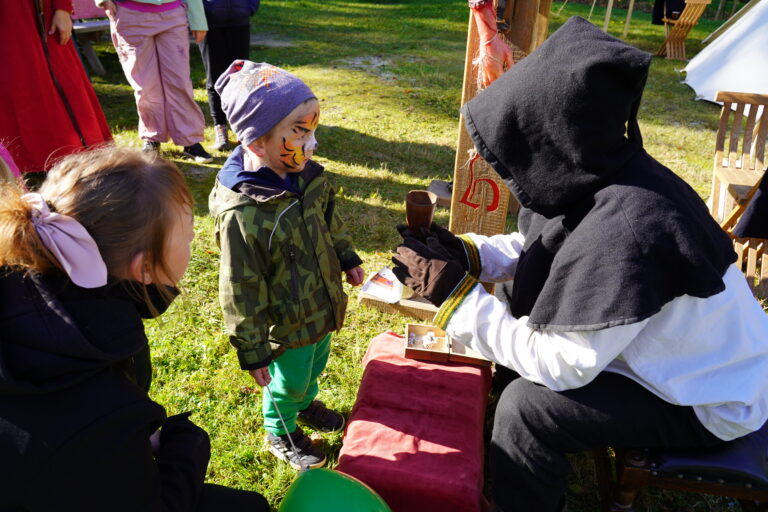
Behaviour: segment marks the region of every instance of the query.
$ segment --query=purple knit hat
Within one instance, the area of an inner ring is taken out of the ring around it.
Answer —
[[[266,63],[256,63],[246,60],[236,60],[229,67],[216,81],[215,89],[220,95],[222,107],[233,130],[241,143],[247,145],[261,137],[281,121],[296,107],[308,99],[316,98],[310,89],[301,79],[282,69]]]

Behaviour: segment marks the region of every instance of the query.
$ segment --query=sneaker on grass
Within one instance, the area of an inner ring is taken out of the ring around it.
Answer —
[[[212,161],[212,157],[203,147],[199,142],[194,144],[183,148],[183,154],[188,157],[192,158],[196,163],[208,163]]]
[[[322,401],[314,400],[308,408],[298,412],[297,421],[302,424],[319,431],[328,433],[341,431],[345,425],[345,419],[343,415],[326,407]]]
[[[152,153],[159,154],[160,150],[160,143],[155,141],[143,140],[142,152],[147,153]]]
[[[313,469],[321,467],[325,465],[327,461],[326,457],[320,449],[313,444],[309,437],[308,438],[298,426],[294,433],[281,435],[267,434],[266,439],[269,451],[278,458],[288,463],[296,469],[301,469],[302,465],[309,469]],[[293,444],[297,448],[295,453],[289,437],[293,440]]]
[[[227,125],[216,125],[214,129],[215,133],[215,137],[214,148],[219,151],[225,151],[231,148],[230,143],[228,139],[228,129]]]

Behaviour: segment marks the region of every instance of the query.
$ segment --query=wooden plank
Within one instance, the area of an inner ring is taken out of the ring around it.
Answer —
[[[710,213],[716,221],[721,222],[725,214],[722,210],[721,205],[721,193],[722,185],[716,173],[713,173],[711,192],[709,200],[709,205]]]
[[[390,304],[370,295],[363,293],[359,293],[358,298],[359,303],[367,305],[383,312],[403,315],[423,321],[432,321],[438,310],[436,307],[421,297],[415,297],[411,299],[401,299],[398,303]]]
[[[479,158],[473,160],[474,145],[465,128],[464,118],[460,115],[451,204],[450,230],[457,234],[473,232],[485,235],[493,235],[503,232],[506,222],[507,210],[517,211],[517,202],[499,176],[486,162]],[[513,3],[508,2],[504,20],[509,24],[509,28],[504,34],[505,39],[524,52],[529,53],[541,44],[546,38],[551,0],[518,0]],[[479,42],[479,35],[470,12],[462,94],[462,105],[474,97],[478,91],[476,72],[472,63],[474,57],[478,54]]]
[[[744,245],[740,242],[736,241],[734,244],[734,249],[737,255],[737,259],[734,264],[739,268],[739,270],[743,272],[744,250]]]
[[[742,120],[745,104],[741,103],[737,103],[732,124],[731,125],[731,132],[728,147],[728,162],[727,166],[730,168],[739,168],[740,166],[738,159],[738,146],[739,138],[742,128]]]
[[[754,154],[755,170],[765,169],[764,161],[766,139],[768,136],[768,106],[764,106],[760,118],[757,124],[756,133],[753,144],[752,153]],[[768,100],[768,95],[764,97]]]
[[[487,235],[494,235],[502,232],[506,222],[506,216],[511,195],[508,189],[494,170],[484,160],[477,158],[472,164],[470,173],[470,156],[474,149],[474,144],[466,130],[463,115],[460,115],[456,157],[455,161],[449,230],[457,234],[472,232]],[[478,51],[479,37],[477,29],[470,14],[462,96],[462,105],[474,97],[478,92],[476,75],[472,61]]]
[[[756,296],[763,298],[768,298],[768,254],[763,253],[761,258],[760,273],[760,279],[755,291]]]
[[[752,147],[752,139],[754,134],[755,124],[758,109],[754,106],[750,105],[746,123],[744,129],[744,135],[741,147],[741,168],[747,170],[754,170],[753,164]]]
[[[549,16],[552,0],[508,0],[504,15],[505,21],[509,26],[503,37],[527,54],[529,54],[545,41],[548,32]]]
[[[751,171],[739,169],[724,168],[715,170],[719,179],[729,185],[733,185],[751,187],[763,176],[762,172]]]
[[[752,93],[725,91],[717,91],[714,99],[719,102],[743,103],[763,105],[768,105],[768,95]]]
[[[746,245],[747,247],[747,262],[745,274],[749,285],[750,289],[754,291],[756,278],[757,277],[756,268],[757,262],[756,251],[754,247],[754,240],[749,240]]]

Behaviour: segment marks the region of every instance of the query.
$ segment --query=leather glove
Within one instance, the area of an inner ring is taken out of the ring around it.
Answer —
[[[460,264],[465,272],[469,270],[469,264],[467,254],[463,243],[458,237],[448,230],[433,222],[429,231],[426,237],[419,237],[413,236],[412,232],[404,225],[399,225],[395,227],[404,239],[410,238],[414,238],[425,243],[427,247],[446,260],[452,260]]]
[[[442,304],[466,274],[461,265],[452,259],[431,249],[425,244],[411,237],[406,237],[403,244],[397,247],[392,258],[394,266],[393,272],[398,279],[416,293],[438,307]]]

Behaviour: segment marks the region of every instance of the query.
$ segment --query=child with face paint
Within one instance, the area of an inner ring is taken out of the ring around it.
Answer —
[[[318,146],[315,136],[320,114],[318,101],[310,89],[297,77],[270,64],[236,60],[216,82],[223,109],[241,145],[235,149],[219,173],[209,199],[210,212],[215,218],[216,239],[221,249],[219,292],[227,330],[237,351],[241,368],[249,372],[260,386],[268,386],[277,406],[263,394],[264,423],[270,452],[295,467],[321,467],[327,459],[303,432],[297,422],[324,432],[340,431],[346,419],[317,400],[319,374],[324,370],[330,353],[331,332],[342,328],[347,301],[340,278],[343,271],[349,284],[361,285],[364,274],[335,204],[335,193],[321,166],[310,159]]]

